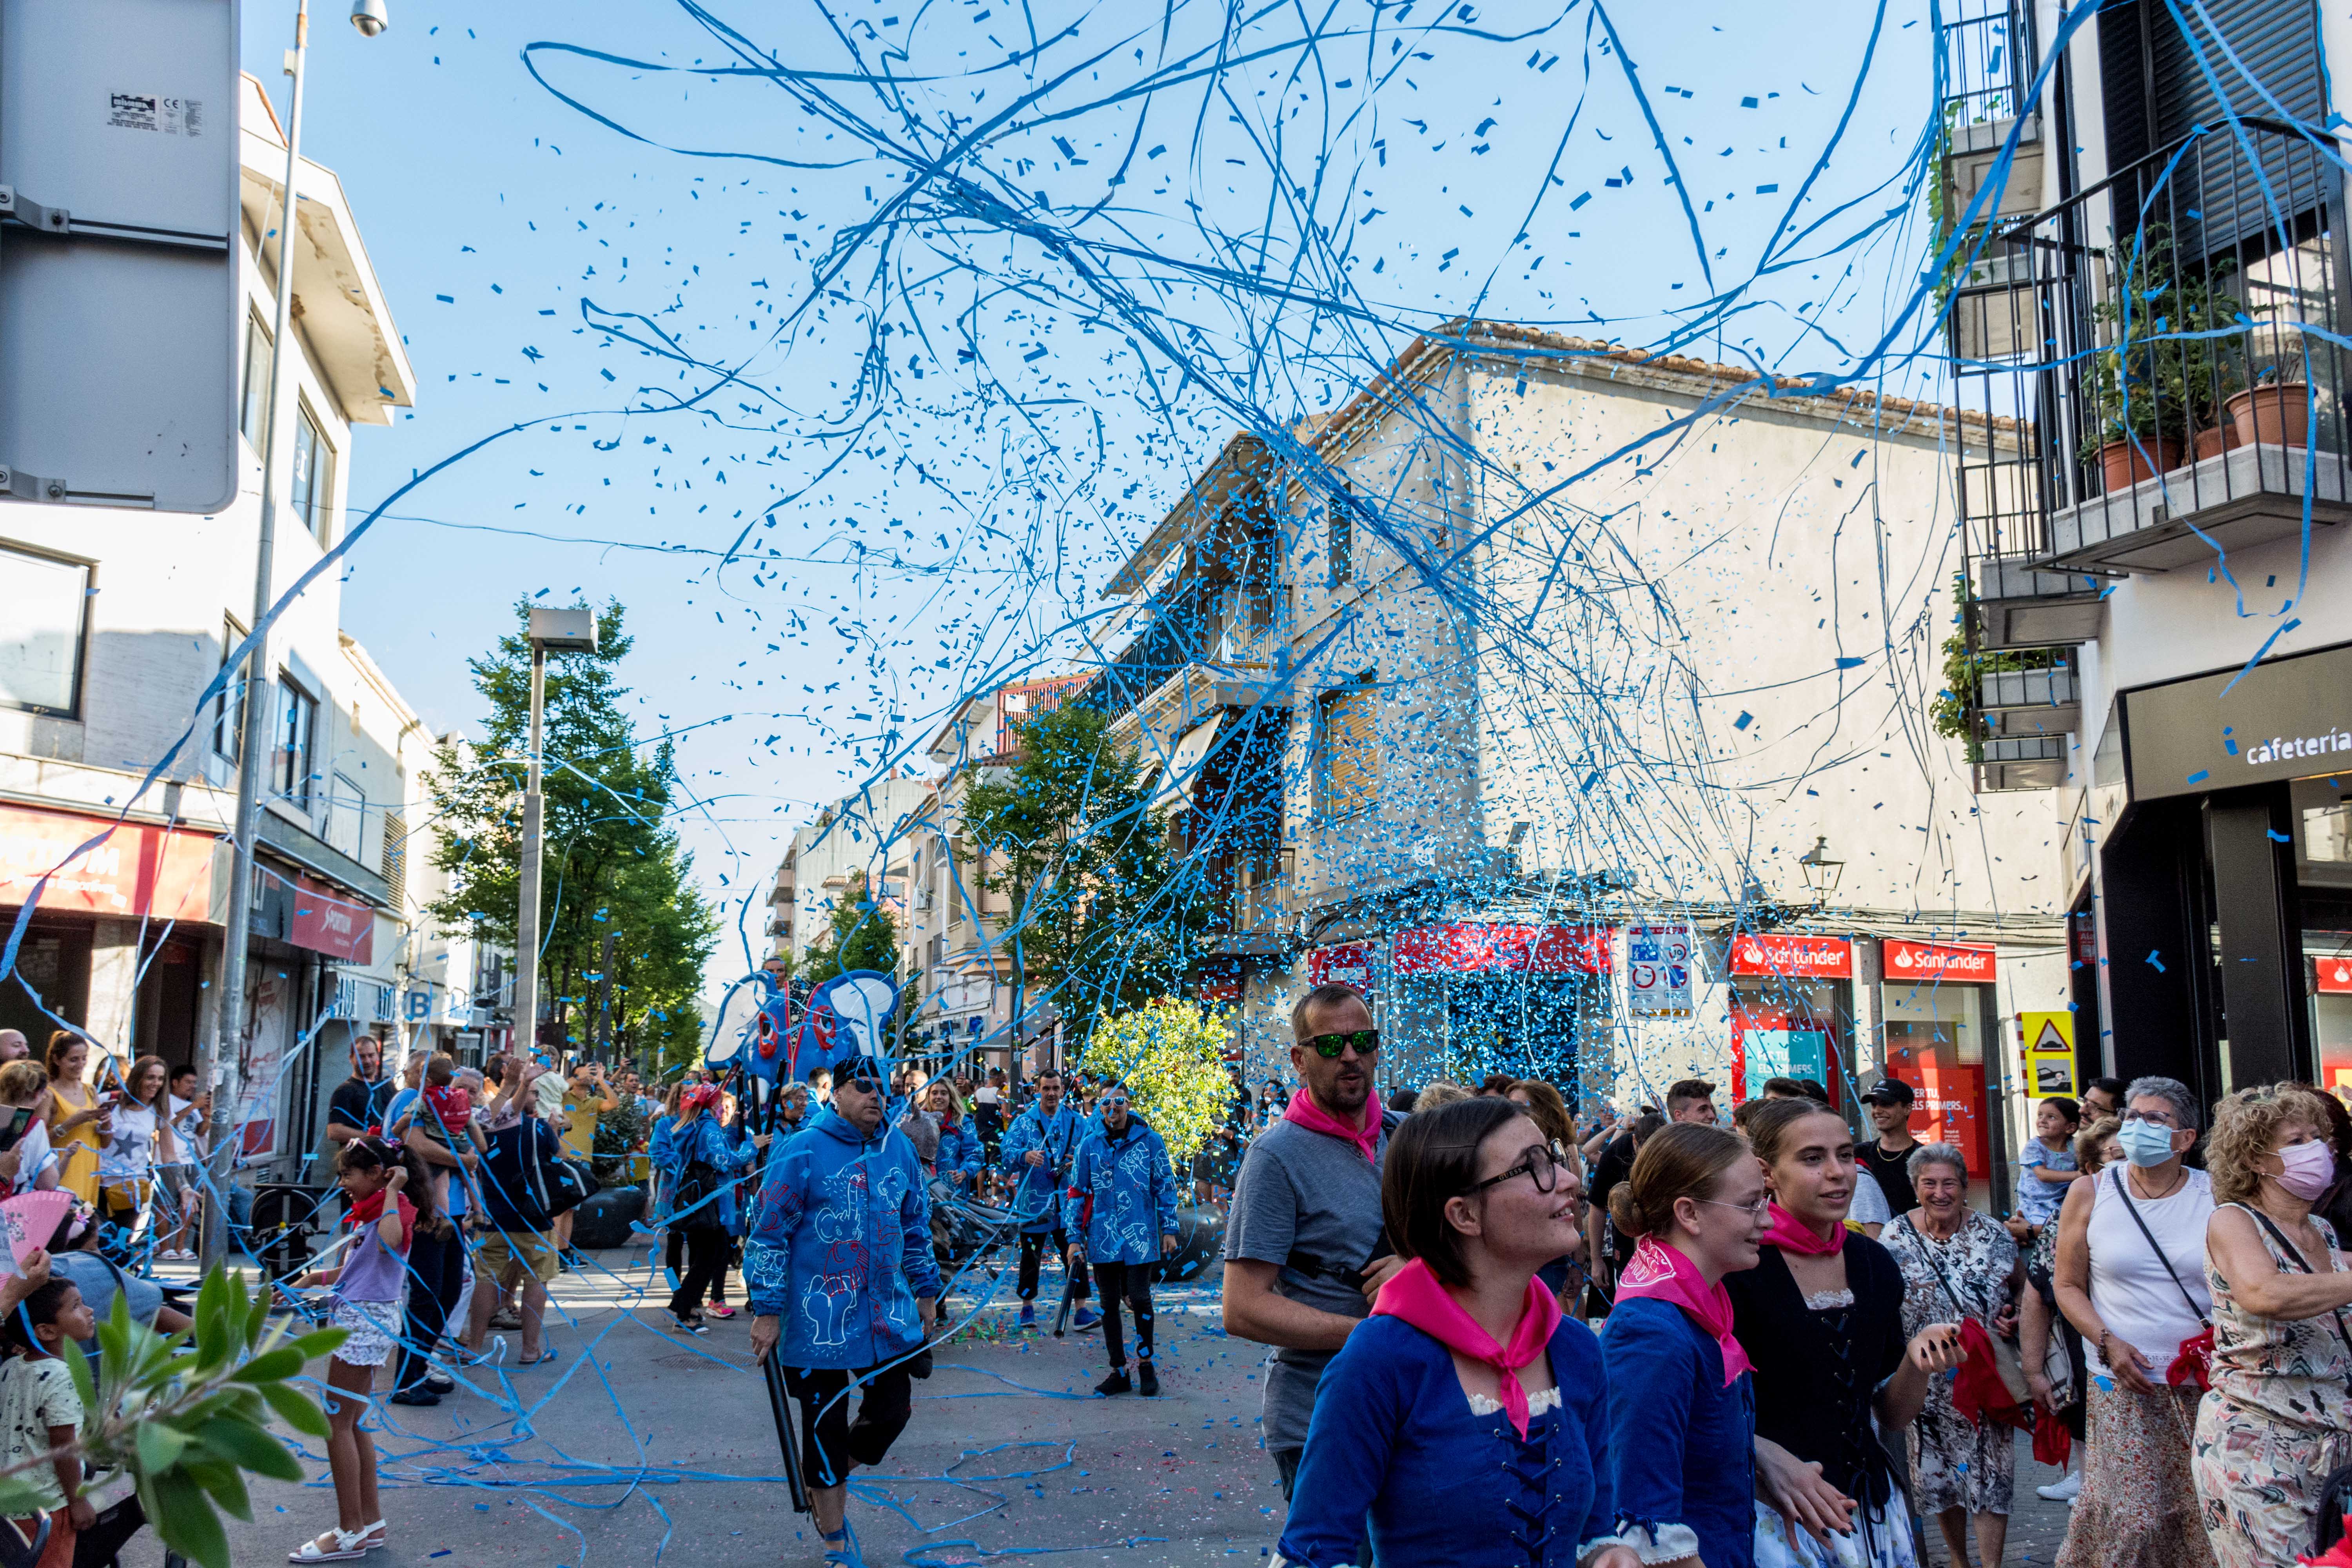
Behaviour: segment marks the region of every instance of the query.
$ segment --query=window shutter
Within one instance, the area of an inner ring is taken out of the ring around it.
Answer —
[[[1348,815],[1370,804],[1377,798],[1377,760],[1374,721],[1377,696],[1373,688],[1359,686],[1328,693],[1324,696],[1325,809],[1331,816]]]
[[[383,843],[382,871],[388,884],[391,906],[396,915],[405,909],[405,870],[407,829],[404,812],[388,808],[383,813]]]

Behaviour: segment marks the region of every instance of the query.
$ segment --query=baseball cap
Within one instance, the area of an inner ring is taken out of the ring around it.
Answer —
[[[1907,1083],[1893,1078],[1882,1078],[1863,1097],[1869,1101],[1884,1105],[1909,1105],[1915,1103],[1916,1096],[1914,1089]]]

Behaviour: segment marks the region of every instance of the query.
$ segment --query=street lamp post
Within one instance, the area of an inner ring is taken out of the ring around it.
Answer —
[[[593,611],[532,607],[528,613],[530,652],[529,735],[521,849],[514,1006],[515,1028],[524,1037],[526,1052],[539,1044],[537,1025],[543,822],[542,773],[545,659],[549,652],[595,652],[598,643]]]
[[[1836,893],[1844,863],[1829,858],[1825,837],[1817,837],[1817,842],[1798,862],[1808,889],[1814,894],[1814,908],[1823,908]]]
[[[254,892],[254,859],[261,799],[264,748],[275,717],[268,618],[273,604],[273,565],[278,512],[291,458],[291,444],[281,441],[291,321],[298,177],[307,79],[309,0],[298,0],[294,46],[286,56],[286,73],[291,78],[277,259],[271,353],[267,391],[252,643],[242,675],[236,793],[231,841],[232,861],[221,970],[216,993],[217,1026],[201,1044],[197,1064],[200,1088],[214,1092],[208,1128],[212,1187],[217,1201],[205,1205],[200,1241],[202,1267],[207,1270],[226,1258],[226,1193],[235,1160],[229,1145],[233,1100],[217,1092],[221,1047],[233,1029],[241,1041],[245,1024],[243,1002]],[[357,0],[351,19],[362,37],[374,37],[388,25],[384,0]]]

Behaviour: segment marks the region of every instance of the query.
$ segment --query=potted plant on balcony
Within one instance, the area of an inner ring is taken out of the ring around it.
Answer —
[[[2235,262],[2222,258],[2201,270],[2185,270],[2175,263],[2171,240],[2160,226],[2149,226],[2130,250],[2116,257],[2118,285],[2096,303],[2091,314],[2116,340],[2092,356],[2087,390],[2095,416],[2083,441],[2082,457],[2099,465],[2105,492],[2112,494],[2177,467],[2190,451],[2200,460],[2237,443],[2221,411],[2243,384],[2235,356],[2221,347],[2227,338],[2205,335],[2243,327],[2243,304],[2220,286]]]
[[[2310,387],[2303,378],[2284,379],[2281,366],[2274,364],[2264,368],[2254,385],[2234,392],[2226,402],[2225,413],[2231,426],[2234,445],[2269,444],[2299,449],[2306,445],[2309,430]]]

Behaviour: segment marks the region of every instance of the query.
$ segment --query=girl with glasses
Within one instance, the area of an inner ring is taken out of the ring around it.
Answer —
[[[1382,1563],[1460,1564],[1465,1568],[1638,1568],[1640,1557],[1613,1533],[1608,1392],[1595,1336],[1561,1312],[1536,1272],[1574,1242],[1577,1184],[1534,1122],[1506,1100],[1486,1096],[1408,1116],[1390,1139],[1381,1177],[1385,1232],[1406,1264],[1381,1289],[1370,1317],[1351,1331],[1322,1376],[1277,1562],[1328,1568],[1364,1562],[1367,1531],[1372,1555]]]
[[[1615,1506],[1645,1563],[1701,1560],[1707,1568],[1749,1568],[1754,1561],[1754,1403],[1749,1358],[1734,1334],[1734,1311],[1722,1279],[1757,1267],[1769,1204],[1761,1168],[1741,1138],[1710,1124],[1674,1122],[1643,1141],[1628,1176],[1611,1195],[1612,1220],[1621,1235],[1636,1240],[1601,1339],[1609,1380]]]

